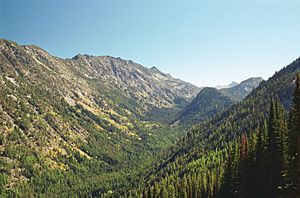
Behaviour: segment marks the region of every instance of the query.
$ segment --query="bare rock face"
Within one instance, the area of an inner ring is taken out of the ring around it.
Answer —
[[[199,90],[197,87],[177,79],[172,78],[170,75],[162,73],[156,68],[147,68],[130,60],[125,60],[118,58],[107,56],[76,55],[69,63],[73,64],[75,69],[88,78],[101,81],[108,86],[112,86],[123,91],[127,94],[139,101],[146,104],[150,104],[156,107],[170,108],[178,105],[175,99],[179,98],[187,102],[191,100],[196,95]]]

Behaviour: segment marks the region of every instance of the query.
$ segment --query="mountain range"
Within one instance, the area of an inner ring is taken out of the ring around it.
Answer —
[[[230,85],[229,88],[224,88],[220,89],[212,88],[207,87],[202,89],[194,99],[178,113],[173,124],[180,124],[189,125],[198,123],[207,119],[208,118],[212,117],[216,114],[230,107],[234,104],[244,99],[248,95],[250,94],[252,90],[259,86],[263,79],[259,77],[255,78],[250,78],[244,81],[239,84],[235,84],[231,83],[231,87]]]
[[[165,142],[173,141],[180,131],[172,130],[165,124],[170,115],[177,112],[191,100],[198,92],[200,88],[165,74],[154,68],[147,68],[132,61],[106,56],[77,55],[70,59],[62,59],[51,55],[37,46],[21,46],[13,42],[2,39],[0,43],[0,97],[1,165],[1,170],[5,172],[6,187],[14,188],[21,182],[26,182],[38,174],[58,170],[63,171],[72,170],[73,165],[87,167],[83,163],[84,159],[96,164],[100,172],[106,172],[132,166],[137,163],[139,158],[148,157],[150,151],[153,152],[165,146]],[[86,173],[85,178],[90,178],[92,173]],[[65,162],[72,157],[72,162]],[[32,161],[26,162],[27,157]]]
[[[70,197],[154,197],[167,197],[171,195],[177,197],[198,197],[198,193],[205,197],[215,196],[221,187],[230,153],[243,134],[250,137],[253,132],[263,127],[269,117],[271,98],[277,98],[287,112],[291,107],[295,84],[295,76],[300,70],[300,60],[298,59],[265,81],[260,77],[250,78],[240,83],[231,83],[228,87],[209,88],[200,88],[164,73],[155,67],[148,68],[129,60],[108,56],[77,55],[72,58],[63,59],[52,55],[37,46],[29,45],[22,46],[4,39],[0,39],[0,190],[0,196],[17,197],[55,196]]]

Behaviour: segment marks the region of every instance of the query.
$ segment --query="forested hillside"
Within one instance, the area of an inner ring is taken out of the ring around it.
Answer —
[[[0,44],[0,197],[257,197],[294,197],[298,194],[299,164],[299,121],[300,109],[299,86],[300,58],[287,66],[266,81],[261,82],[259,77],[222,91],[211,88],[200,88],[160,72],[156,67],[147,68],[132,61],[106,56],[77,55],[70,59],[62,59],[51,55],[37,46],[21,46],[13,42],[1,39]],[[171,124],[182,111],[186,125]]]
[[[183,108],[175,118],[174,124],[179,125],[177,124],[193,126],[192,125],[200,122],[212,117],[216,114],[220,112],[225,110],[235,104],[235,101],[230,98],[229,96],[225,95],[220,91],[214,88],[212,88],[206,87],[208,88],[203,88],[196,97],[196,98],[191,101],[187,106]]]
[[[272,197],[296,197],[298,188],[299,170],[299,159],[298,155],[299,143],[299,115],[300,109],[299,104],[299,76],[296,82],[296,75],[300,70],[300,60],[298,59],[265,82],[261,83],[246,99],[213,118],[194,127],[173,147],[162,155],[163,160],[152,171],[145,179],[145,183],[129,193],[128,197],[142,195],[146,197]],[[288,125],[285,117],[289,118]]]

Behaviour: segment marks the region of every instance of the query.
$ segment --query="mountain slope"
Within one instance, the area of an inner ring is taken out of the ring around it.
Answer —
[[[153,67],[149,69],[141,65],[129,60],[123,60],[119,58],[104,56],[76,55],[72,60],[67,60],[66,62],[73,66],[86,80],[90,81],[97,80],[104,84],[109,86],[110,89],[115,88],[120,89],[126,95],[130,96],[130,100],[135,100],[140,106],[145,105],[144,109],[150,108],[151,105],[156,107],[165,108],[170,108],[184,105],[195,96],[199,89],[195,86],[177,79],[172,78],[169,74],[165,74],[159,71],[157,68]]]
[[[255,89],[244,100],[212,118],[190,129],[186,136],[179,141],[161,156],[161,163],[157,167],[152,169],[151,173],[145,178],[145,183],[132,193],[137,195],[141,193],[147,192],[153,188],[157,188],[154,193],[159,192],[174,194],[180,196],[195,196],[195,193],[200,193],[201,196],[208,197],[216,196],[217,191],[221,186],[223,177],[227,177],[224,172],[226,168],[226,162],[232,159],[228,155],[244,155],[243,151],[248,148],[253,149],[253,144],[245,145],[245,136],[247,135],[252,138],[251,142],[256,141],[254,131],[267,128],[265,121],[269,118],[270,98],[278,98],[282,103],[287,111],[291,105],[293,91],[295,86],[295,78],[297,73],[300,72],[300,58],[292,63],[261,84]],[[236,165],[235,160],[230,164]],[[233,182],[228,185],[235,185]],[[238,141],[242,143],[240,147]]]
[[[170,112],[176,112],[198,92],[198,88],[161,72],[154,68],[149,69],[133,62],[111,57],[97,57],[85,55],[78,55],[72,59],[62,59],[52,56],[37,46],[20,46],[13,42],[1,39],[0,44],[0,143],[1,163],[0,185],[8,189],[15,189],[23,184],[33,193],[69,193],[71,188],[75,188],[74,194],[84,195],[93,192],[99,195],[112,189],[114,185],[130,185],[121,181],[128,176],[135,176],[138,168],[143,167],[142,161],[147,163],[152,155],[175,139],[179,132],[174,129],[170,130],[161,119],[165,118],[169,117]],[[161,118],[150,118],[154,109],[163,109]],[[48,186],[42,178],[47,178],[57,181]]]
[[[289,110],[291,104],[294,85],[294,80],[297,73],[300,72],[300,59],[297,59],[292,63],[278,72],[277,72],[270,78],[268,80],[263,82],[255,89],[242,101],[234,105],[225,111],[218,114],[213,118],[191,128],[190,135],[193,134],[187,147],[191,148],[195,145],[201,145],[200,142],[205,141],[209,142],[210,146],[208,147],[213,147],[220,144],[219,140],[230,141],[242,133],[249,133],[255,129],[267,116],[269,112],[270,97],[278,97],[283,104],[286,110]]]
[[[196,98],[191,101],[177,116],[175,123],[178,124],[178,123],[183,124],[195,124],[205,120],[206,119],[212,117],[217,113],[222,111],[228,108],[234,104],[234,101],[230,98],[218,90],[214,88],[210,88],[206,87],[208,88],[203,88],[196,97]]]
[[[241,83],[226,89],[220,89],[221,92],[229,97],[233,100],[236,101],[240,101],[244,99],[248,94],[250,94],[253,89],[259,86],[259,84],[264,80],[260,77],[252,77],[254,78],[250,78],[242,82]]]
[[[217,90],[218,89],[212,88],[206,88],[202,89],[194,99],[176,115],[175,120],[173,125],[181,124],[184,125],[191,125],[199,123],[225,110],[230,107],[237,102],[242,100],[249,94],[250,94],[253,89],[256,88],[263,79],[261,78],[250,78],[238,84],[230,87]]]
[[[77,55],[71,60],[67,60],[74,69],[82,75],[80,76],[93,86],[100,89],[100,92],[104,92],[102,98],[117,102],[119,106],[123,106],[132,112],[140,119],[151,121],[158,121],[169,122],[170,114],[174,114],[187,104],[192,99],[193,99],[199,90],[200,89],[195,86],[180,80],[172,78],[169,74],[164,74],[154,67],[149,69],[131,61],[123,60],[119,58],[104,56]],[[85,68],[81,66],[85,64]]]

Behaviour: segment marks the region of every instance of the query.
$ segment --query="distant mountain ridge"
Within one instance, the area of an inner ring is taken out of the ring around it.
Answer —
[[[234,81],[229,84],[227,85],[218,85],[213,88],[220,89],[229,88],[235,86],[239,84],[238,82]]]
[[[72,63],[77,66],[78,64],[87,65],[84,72],[87,78],[94,79],[107,80],[106,84],[112,84],[126,92],[131,88],[135,94],[134,96],[137,100],[141,100],[137,95],[144,97],[155,106],[167,108],[177,106],[176,99],[181,100],[188,101],[194,97],[199,89],[195,86],[179,79],[175,79],[169,74],[165,74],[163,73],[155,67],[147,68],[130,60],[126,60],[109,56],[101,56],[81,55],[79,54],[72,58],[72,60],[76,60],[77,63]],[[160,102],[157,102],[159,98]]]
[[[202,89],[194,99],[182,110],[177,114],[174,120],[173,124],[175,125],[179,124],[188,125],[196,124],[207,119],[208,118],[212,117],[216,114],[221,112],[230,107],[237,102],[242,100],[254,89],[264,80],[259,77],[254,77],[248,79],[244,81],[239,84],[231,83],[231,87],[219,89],[206,87]]]
[[[176,116],[174,123],[175,124],[191,125],[196,124],[208,118],[212,117],[219,112],[224,110],[228,108],[234,104],[235,102],[229,97],[225,95],[220,91],[214,88],[207,87],[202,89],[196,97]]]
[[[237,84],[226,89],[220,89],[221,92],[229,97],[233,100],[236,101],[240,101],[244,99],[248,94],[250,94],[253,89],[259,86],[259,85],[263,80],[263,78],[259,77],[253,77],[251,78],[250,78],[241,82],[242,83]]]

